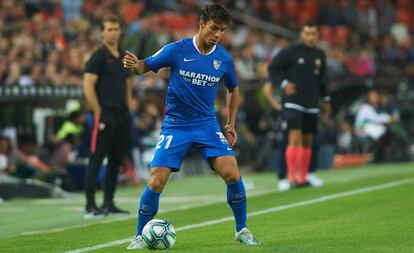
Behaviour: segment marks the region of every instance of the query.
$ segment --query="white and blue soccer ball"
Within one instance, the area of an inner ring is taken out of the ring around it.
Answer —
[[[142,234],[142,239],[147,245],[149,249],[169,249],[175,244],[176,240],[176,233],[171,223],[165,220],[159,219],[153,219],[146,224],[143,229]]]

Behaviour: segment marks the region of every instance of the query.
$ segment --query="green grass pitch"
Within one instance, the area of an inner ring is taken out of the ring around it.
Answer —
[[[230,218],[232,214],[226,202],[225,187],[221,179],[214,175],[183,178],[170,181],[161,197],[160,210],[156,217],[169,220],[177,230],[177,242],[170,252],[273,252],[316,252],[373,252],[414,252],[414,163],[375,165],[336,171],[321,171],[317,173],[327,182],[323,187],[299,189],[281,193],[276,191],[277,181],[275,175],[268,173],[243,175],[247,191],[248,203],[248,226],[258,239],[262,241],[262,245],[258,247],[250,247],[242,245],[234,240],[234,223]],[[117,194],[116,203],[121,207],[131,211],[131,216],[122,218],[112,217],[96,220],[83,220],[84,196],[76,193],[72,198],[58,199],[21,199],[9,201],[0,205],[0,252],[113,252],[125,252],[128,242],[118,243],[114,242],[132,237],[135,231],[138,199],[143,188],[121,187]],[[99,193],[96,200],[101,200],[103,196]],[[113,243],[105,247],[99,246],[107,243]]]

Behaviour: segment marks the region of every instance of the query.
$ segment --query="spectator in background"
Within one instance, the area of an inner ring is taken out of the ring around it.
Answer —
[[[71,160],[72,160],[76,157],[78,152],[75,150],[80,143],[84,128],[85,120],[85,115],[84,110],[81,109],[70,112],[67,118],[57,133],[53,138],[52,143],[53,147],[49,163],[52,167],[55,167],[65,169]]]
[[[126,39],[124,45],[125,49],[135,53],[141,59],[145,58],[149,56],[159,50],[161,46],[158,42],[157,36],[152,32],[151,27],[155,25],[154,23],[155,21],[152,16],[148,16],[140,19],[139,23],[140,25],[138,30],[129,34]]]
[[[344,120],[339,123],[339,126],[336,140],[337,152],[338,153],[351,153],[354,151],[353,146],[353,142],[354,142],[353,138],[352,124],[345,120]]]
[[[353,75],[359,77],[365,77],[372,76],[376,73],[375,64],[373,59],[368,50],[364,49],[359,52],[359,54],[357,58],[349,58],[346,62],[349,72]]]
[[[389,125],[397,119],[393,116],[386,112],[380,112],[380,96],[378,91],[372,88],[367,95],[367,102],[360,107],[356,115],[354,128],[356,135],[359,139],[359,141],[362,146],[363,151],[368,152],[373,152],[374,157],[374,161],[378,162],[382,160],[386,144],[389,143],[393,136],[389,129]]]
[[[367,97],[367,102],[362,105],[359,109],[356,115],[355,122],[355,128],[356,134],[363,142],[366,138],[370,138],[375,141],[379,140],[385,133],[387,128],[387,125],[393,121],[393,119],[388,113],[384,112],[380,113],[379,111],[380,101],[379,91],[373,89],[368,92]]]
[[[132,139],[133,145],[132,150],[132,154],[134,162],[134,166],[137,170],[138,177],[142,180],[148,181],[150,175],[149,172],[149,164],[144,163],[143,155],[144,151],[148,149],[148,144],[152,144],[152,138],[151,134],[154,132],[157,127],[157,125],[161,119],[160,117],[161,113],[156,103],[156,98],[150,97],[143,101],[139,106],[132,114]]]
[[[253,52],[253,47],[250,45],[246,45],[241,49],[241,53],[239,57],[236,57],[235,61],[235,65],[239,79],[242,81],[251,81],[255,79],[256,77],[256,63]]]

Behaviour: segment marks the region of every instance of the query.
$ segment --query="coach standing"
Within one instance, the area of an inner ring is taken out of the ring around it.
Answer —
[[[311,147],[313,134],[317,131],[318,115],[321,107],[326,113],[330,113],[330,99],[327,95],[326,57],[324,52],[316,46],[318,39],[318,28],[316,24],[311,22],[304,24],[300,32],[301,42],[291,46],[283,50],[277,55],[269,66],[269,78],[273,85],[280,85],[283,92],[283,106],[287,122],[288,134],[288,146],[285,153],[286,163],[288,171],[288,177],[290,184],[300,186],[308,184],[307,179],[307,175],[312,153]]]
[[[94,126],[92,132],[90,151],[90,159],[85,178],[86,204],[85,218],[91,218],[108,214],[128,214],[114,205],[114,195],[116,188],[119,169],[126,154],[130,130],[131,121],[128,106],[132,101],[132,92],[131,81],[129,78],[129,70],[123,68],[122,60],[123,56],[119,47],[119,42],[121,34],[121,24],[119,18],[115,16],[108,16],[103,19],[101,26],[101,33],[103,41],[103,45],[94,52],[86,64],[84,78],[84,91],[86,99],[94,113]],[[104,193],[104,200],[102,208],[98,208],[95,201],[95,192],[97,185],[97,176],[103,160],[106,156],[108,160],[103,187]]]

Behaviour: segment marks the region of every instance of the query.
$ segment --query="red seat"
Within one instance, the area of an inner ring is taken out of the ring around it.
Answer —
[[[320,28],[320,38],[325,41],[332,45],[335,41],[335,37],[334,30],[331,26],[326,25],[322,25]]]
[[[335,28],[335,44],[338,45],[343,45],[348,40],[350,33],[350,29],[348,26],[342,25],[340,25]]]
[[[411,9],[402,8],[398,8],[396,11],[396,17],[398,22],[405,24],[410,27],[413,23],[413,13]]]
[[[285,5],[285,10],[287,14],[292,16],[297,17],[299,16],[300,9],[300,5],[298,1],[296,0],[286,0]]]

